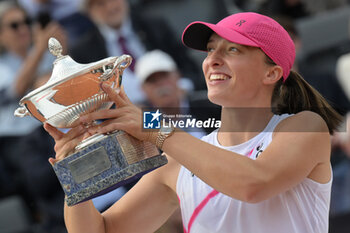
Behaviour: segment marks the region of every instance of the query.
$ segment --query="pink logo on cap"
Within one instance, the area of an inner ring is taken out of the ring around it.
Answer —
[[[223,19],[216,24],[207,23],[198,21],[194,22],[187,26],[183,33],[182,40],[185,45],[192,48],[205,51],[207,42],[211,34],[214,32],[226,40],[239,44],[261,48],[276,64],[282,67],[283,71],[283,80],[287,79],[295,59],[295,47],[293,42],[286,30],[281,25],[271,18],[257,13],[249,12],[244,12],[231,15]]]

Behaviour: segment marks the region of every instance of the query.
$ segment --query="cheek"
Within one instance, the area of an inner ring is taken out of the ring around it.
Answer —
[[[145,94],[148,96],[152,93],[152,89],[146,85],[143,85],[142,88]]]
[[[202,63],[202,70],[205,76],[206,76],[206,71],[208,70],[208,66],[207,59],[205,58]]]
[[[13,43],[15,40],[16,42],[16,37],[13,35],[15,34],[7,31],[5,31],[1,34],[0,39],[1,37],[1,42],[4,46],[8,46],[6,45]]]

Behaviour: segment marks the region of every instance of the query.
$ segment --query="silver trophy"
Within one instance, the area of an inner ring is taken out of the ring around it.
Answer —
[[[31,116],[42,122],[46,122],[53,126],[60,128],[71,128],[78,124],[79,117],[88,113],[102,109],[110,108],[113,104],[109,99],[107,94],[101,89],[100,84],[104,81],[116,89],[121,85],[123,72],[132,62],[131,56],[127,55],[106,58],[99,61],[87,64],[80,64],[76,62],[68,55],[62,56],[62,45],[54,38],[50,38],[48,43],[49,51],[58,58],[54,61],[52,74],[47,83],[29,93],[20,100],[20,107],[13,113],[18,117]],[[52,166],[66,195],[66,203],[70,206],[106,193],[118,187],[133,181],[145,174],[167,163],[166,157],[160,154],[157,148],[152,143],[140,141],[122,131],[117,131],[107,134],[96,134],[84,140],[75,148],[75,152]]]

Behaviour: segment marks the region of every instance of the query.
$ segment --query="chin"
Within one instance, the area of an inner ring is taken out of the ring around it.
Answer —
[[[218,105],[223,106],[224,101],[223,100],[221,96],[215,95],[208,93],[208,98],[211,103]]]
[[[239,107],[240,105],[240,103],[235,101],[231,98],[231,99],[224,95],[210,95],[208,92],[208,97],[209,101],[216,105],[223,107],[232,108]]]

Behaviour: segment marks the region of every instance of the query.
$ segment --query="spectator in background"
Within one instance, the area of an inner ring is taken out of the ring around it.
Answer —
[[[258,10],[258,12],[269,15],[281,14],[290,17],[294,19],[299,18],[305,17],[310,15],[309,11],[306,8],[304,1],[300,0],[274,0],[270,1],[266,1],[262,3]]]
[[[39,125],[37,122],[29,118],[24,120],[13,117],[13,112],[17,107],[19,99],[32,89],[36,82],[37,78],[50,72],[54,57],[47,52],[47,42],[50,36],[54,36],[64,41],[64,34],[62,30],[56,23],[52,23],[44,29],[37,25],[34,25],[33,35],[30,26],[31,21],[23,9],[11,1],[1,2],[0,9],[0,21],[1,25],[0,32],[0,44],[1,48],[0,63],[0,69],[2,72],[2,76],[0,80],[1,106],[1,116],[0,125],[1,123],[0,135],[26,134]],[[10,127],[16,127],[15,131]],[[10,106],[11,103],[17,106]]]
[[[343,156],[341,162],[338,166],[339,173],[341,173],[340,179],[338,183],[339,189],[336,195],[337,199],[335,202],[336,206],[335,207],[337,211],[336,214],[340,214],[347,213],[350,217],[350,122],[349,124],[350,116],[350,110],[349,108],[346,115],[346,119],[344,123],[344,130],[334,135],[334,140],[333,140],[338,147],[342,149],[346,156]],[[349,79],[350,59],[350,54],[347,54],[340,56],[337,62],[336,69],[336,75],[337,79],[343,88],[346,95],[345,99],[349,101],[350,99],[350,83]],[[349,228],[350,230],[350,224],[348,224]]]
[[[47,42],[50,36],[57,37],[64,45],[65,33],[57,23],[51,22],[44,29],[37,25],[33,25],[33,32],[30,26],[31,21],[25,11],[13,1],[2,1],[0,5],[0,42],[1,48],[0,63],[0,158],[4,167],[13,179],[8,181],[16,185],[14,193],[21,195],[29,205],[39,224],[43,224],[43,231],[48,232],[55,232],[53,228],[62,227],[62,195],[58,190],[59,185],[52,169],[47,163],[47,158],[53,154],[53,142],[49,135],[43,130],[41,123],[29,117],[21,119],[14,117],[14,112],[18,105],[19,100],[27,93],[34,88],[40,77],[49,75],[54,57],[47,52]],[[8,187],[2,183],[1,187]]]
[[[272,15],[277,14],[281,14],[295,19],[314,15],[334,9],[344,7],[348,4],[348,0],[287,0],[251,0],[251,2],[254,2],[257,7],[257,11],[267,14]],[[237,2],[241,2],[236,0],[235,0]]]
[[[186,82],[186,78],[181,78],[181,72],[170,55],[160,50],[154,50],[149,52],[148,52],[138,59],[135,68],[135,73],[142,86],[142,89],[146,95],[146,101],[142,104],[146,107],[160,108],[161,112],[170,115],[181,114],[185,115],[187,114],[192,115],[192,118],[199,118],[203,120],[211,118],[220,119],[220,107],[211,103],[207,98],[199,100],[192,100],[192,92],[187,92],[185,88],[183,88],[181,84]],[[200,138],[205,135],[203,129],[189,129],[189,132],[194,136]],[[212,131],[214,129],[208,129],[208,132]]]
[[[328,11],[328,10],[332,10],[337,8],[344,7],[349,4],[349,1],[347,0],[302,0],[304,3],[311,15],[313,15]]]
[[[146,51],[158,48],[168,52],[175,60],[186,76],[199,80],[197,76],[200,74],[195,64],[186,54],[185,48],[180,46],[180,38],[176,39],[164,20],[160,19],[152,19],[143,17],[141,12],[135,12],[130,6],[128,1],[124,0],[84,0],[84,9],[96,26],[85,36],[79,42],[76,47],[71,50],[70,54],[75,61],[82,63],[86,63],[99,60],[109,56],[118,56],[122,54],[130,54],[134,59],[133,64],[124,72],[123,79],[125,90],[128,95],[133,102],[140,102],[144,101],[144,96],[139,83],[133,72],[133,67],[138,58],[143,55]],[[194,82],[196,89],[205,83]]]
[[[74,46],[75,44],[93,25],[89,18],[80,12],[81,4],[82,0],[22,0],[18,0],[18,3],[25,9],[26,9],[31,18],[36,19],[41,25],[45,26],[52,20],[58,22],[65,30],[67,34],[68,46]]]

